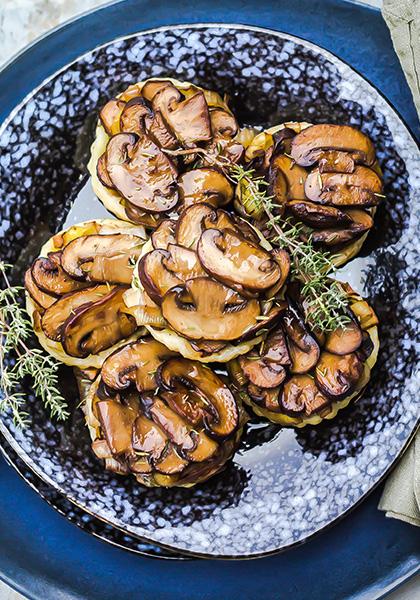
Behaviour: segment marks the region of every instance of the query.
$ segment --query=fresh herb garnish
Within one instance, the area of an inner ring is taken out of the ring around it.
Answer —
[[[0,261],[0,276],[2,280],[3,287],[0,291],[0,373],[1,377],[0,388],[0,413],[11,410],[15,426],[24,427],[28,421],[28,414],[24,409],[25,397],[22,392],[17,391],[22,380],[27,376],[31,379],[33,388],[35,394],[49,411],[51,416],[64,421],[69,415],[66,402],[58,390],[58,382],[57,373],[59,365],[52,357],[45,354],[42,350],[29,347],[27,343],[33,332],[32,324],[20,301],[23,288],[19,286],[12,286],[6,272],[12,267]]]

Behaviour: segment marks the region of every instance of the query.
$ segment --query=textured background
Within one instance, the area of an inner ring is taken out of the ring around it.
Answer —
[[[77,14],[106,3],[107,0],[0,0],[0,64],[7,61],[23,47],[45,32]],[[420,577],[404,586],[390,596],[388,600],[415,600],[420,597]],[[23,597],[8,588],[0,582],[0,600],[16,600]],[[369,0],[365,3],[376,6],[380,6],[382,0]]]

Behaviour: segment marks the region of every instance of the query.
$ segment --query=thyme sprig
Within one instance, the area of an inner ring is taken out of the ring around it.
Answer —
[[[0,261],[0,276],[3,286],[0,292],[0,413],[10,410],[16,426],[23,427],[28,424],[28,413],[23,409],[26,401],[24,394],[18,391],[21,382],[27,375],[31,379],[34,392],[50,413],[51,417],[63,420],[69,416],[66,402],[58,390],[58,370],[59,364],[50,356],[44,354],[42,350],[29,347],[27,342],[33,331],[32,325],[25,310],[19,303],[23,288],[19,286],[12,286],[7,273],[11,266]]]
[[[350,320],[345,311],[348,304],[347,297],[340,283],[330,278],[335,269],[332,255],[317,249],[313,246],[311,235],[306,233],[303,225],[295,224],[288,218],[284,219],[282,215],[275,215],[275,210],[278,206],[274,201],[274,197],[268,194],[268,182],[262,177],[257,175],[254,169],[245,167],[235,163],[227,157],[220,154],[214,154],[202,148],[191,148],[186,150],[165,151],[172,155],[180,155],[193,154],[204,156],[208,162],[220,168],[232,183],[239,186],[242,193],[246,193],[247,203],[247,210],[251,213],[265,212],[267,219],[266,224],[272,232],[270,242],[288,251],[292,260],[291,271],[292,277],[303,284],[301,294],[305,304],[306,312],[306,320],[310,326],[321,332],[328,332],[345,326]]]

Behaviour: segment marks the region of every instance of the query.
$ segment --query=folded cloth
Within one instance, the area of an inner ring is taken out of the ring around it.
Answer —
[[[387,480],[383,493],[378,506],[379,509],[385,511],[387,517],[391,517],[396,518],[420,527],[420,436],[419,431],[410,445]]]
[[[390,30],[394,46],[411,89],[417,110],[420,116],[420,0],[384,0],[382,11],[383,16]],[[420,429],[408,448],[387,480],[378,508],[386,512],[386,516],[396,518],[420,527]]]
[[[420,0],[384,0],[383,3],[382,13],[385,21],[390,30],[392,40],[413,95],[414,102],[420,116]]]

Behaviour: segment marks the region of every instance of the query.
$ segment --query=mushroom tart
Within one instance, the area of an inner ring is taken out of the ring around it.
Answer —
[[[204,362],[226,362],[241,354],[248,352],[250,348],[261,341],[280,316],[285,306],[282,296],[290,265],[289,256],[285,250],[273,250],[258,231],[236,216],[205,203],[199,203],[186,208],[176,222],[164,221],[154,233],[150,241],[144,247],[134,275],[132,290],[125,295],[127,307],[135,317],[139,326],[145,326],[155,338],[184,357]]]
[[[249,132],[240,132],[236,120],[227,103],[218,93],[172,79],[150,79],[131,86],[115,98],[111,99],[100,111],[95,140],[91,148],[91,158],[88,166],[92,179],[92,185],[95,193],[109,211],[119,218],[144,225],[154,230],[164,218],[178,213],[188,205],[204,201],[218,207],[230,202],[234,195],[233,186],[223,173],[210,164],[208,157],[215,153],[229,156],[231,160],[238,161],[243,157],[245,140],[249,139]],[[180,156],[177,151],[187,150],[194,146],[205,149],[207,153],[206,163],[195,153]]]
[[[40,255],[25,273],[26,305],[36,334],[42,347],[57,359],[68,365],[85,369],[91,367],[99,368],[106,357],[129,339],[136,339],[145,332],[137,326],[134,316],[127,313],[123,298],[130,285],[134,267],[140,255],[146,236],[144,228],[121,221],[108,219],[85,222],[75,225],[55,235],[42,247]]]
[[[281,318],[258,350],[253,350],[229,363],[228,369],[242,399],[251,406],[255,413],[281,425],[299,427],[318,424],[325,419],[333,419],[338,411],[359,397],[370,379],[370,372],[376,362],[379,346],[376,315],[370,306],[346,284],[342,284],[348,296],[348,322],[345,327],[323,334],[310,330],[305,321],[305,309],[299,302],[288,298],[288,306]]]
[[[346,125],[319,124],[288,122],[258,134],[246,150],[245,161],[268,180],[270,194],[275,200],[275,212],[301,225],[303,241],[311,238],[315,245],[331,252],[335,266],[343,265],[358,253],[373,225],[373,219],[377,206],[384,197],[381,171],[376,158],[374,146],[369,138],[359,130]],[[235,207],[243,214],[250,216],[257,221],[264,220],[263,208],[255,206],[247,197],[245,183],[236,192]]]
[[[206,480],[221,470],[234,452],[239,442],[245,416],[233,393],[225,382],[208,367],[200,363],[182,358],[151,337],[147,337],[123,346],[106,359],[86,398],[84,409],[92,441],[92,448],[97,457],[104,460],[107,469],[118,473],[134,475],[139,482],[148,487],[169,487],[176,486],[189,487]]]

